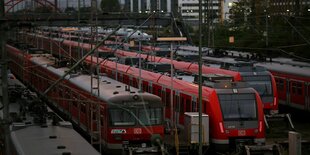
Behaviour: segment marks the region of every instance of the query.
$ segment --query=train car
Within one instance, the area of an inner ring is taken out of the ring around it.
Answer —
[[[67,75],[59,84],[46,94],[47,99],[51,102],[53,106],[68,118],[77,126],[96,141],[108,152],[118,152],[126,149],[141,152],[161,152],[160,147],[157,146],[157,141],[162,141],[164,133],[163,116],[163,105],[159,97],[149,93],[138,91],[138,89],[128,87],[127,85],[116,81],[110,78],[104,76],[100,76],[97,81],[92,81],[92,76],[80,73]],[[68,71],[68,67],[56,65],[57,59],[50,54],[28,54],[7,44],[6,48],[11,59],[10,67],[13,73],[17,73],[26,83],[38,92],[43,92],[53,83]],[[18,71],[25,69],[22,74]],[[91,84],[96,85],[96,88],[91,86]]]
[[[278,96],[278,92],[275,79],[273,75],[268,71],[264,67],[254,66],[254,63],[250,61],[245,61],[226,57],[222,57],[218,58],[216,57],[204,56],[203,59],[206,63],[210,64],[217,64],[217,66],[213,65],[213,67],[217,67],[230,70],[236,71],[240,73],[243,81],[245,81],[249,83],[249,85],[258,91],[261,97],[264,104],[265,113],[268,114],[277,114],[278,112],[278,102],[279,104]]]
[[[235,147],[241,143],[263,144],[265,141],[265,134],[264,117],[261,100],[257,92],[251,88],[237,87],[228,83],[225,89],[225,84],[218,88],[213,88],[203,87],[203,102],[202,111],[210,116],[210,132],[211,144],[217,147]],[[198,85],[176,79],[171,80],[171,77],[160,74],[147,71],[141,69],[141,75],[142,90],[149,92],[161,97],[165,106],[165,117],[170,120],[170,122],[178,124],[180,128],[184,127],[184,112],[191,112],[198,111]],[[99,58],[99,61],[105,61],[100,64],[100,71],[107,74],[108,76],[135,87],[139,87],[139,69],[132,67],[105,60]],[[84,62],[90,66],[95,65],[90,56]],[[173,83],[173,88],[171,91],[171,83]],[[171,95],[173,98],[173,102],[171,102]]]
[[[278,108],[277,89],[275,80],[272,74],[266,70],[260,67],[254,67],[238,70],[240,69],[235,69],[231,71],[203,66],[202,70],[203,74],[211,74],[209,73],[215,74],[232,75],[235,81],[245,81],[249,83],[251,87],[255,89],[259,92],[261,97],[264,104],[264,109],[266,114],[274,114],[278,113]],[[175,68],[180,71],[197,74],[198,72],[198,64],[183,62],[172,60],[172,62]],[[146,58],[150,61],[160,62],[171,63],[171,60],[167,58],[149,56],[141,54],[141,57]],[[138,54],[119,50],[118,55],[123,56],[133,56],[138,57]]]
[[[218,74],[229,75],[233,76],[235,81],[245,81],[249,83],[251,87],[255,89],[259,92],[261,97],[264,104],[264,109],[266,114],[278,114],[278,99],[277,91],[276,82],[272,74],[266,70],[260,67],[246,67],[246,68],[238,66],[231,68],[226,66],[230,63],[225,63],[226,67],[223,67],[223,69],[208,67],[203,64],[202,70],[203,74]],[[141,57],[150,61],[168,63],[173,63],[174,67],[178,70],[184,72],[194,74],[198,74],[198,64],[173,60],[166,58],[154,56],[150,56],[141,54]],[[140,54],[125,51],[123,50],[117,50],[116,53],[119,56],[125,56],[138,57]],[[225,62],[226,59],[222,58],[211,58],[217,60],[220,62]],[[102,50],[110,50],[107,48],[101,47]],[[207,59],[204,56],[203,59]],[[227,68],[229,70],[223,70]]]
[[[203,87],[203,109],[202,111],[210,116],[210,131],[211,143],[218,147],[220,146],[224,148],[234,144],[238,145],[239,140],[253,136],[255,137],[254,139],[250,138],[247,142],[251,141],[256,143],[264,143],[264,136],[259,134],[264,132],[264,128],[262,104],[259,96],[254,89],[241,87],[236,87],[232,84],[226,83],[226,86],[222,85],[217,88],[213,88]],[[141,81],[143,90],[160,96],[166,106],[166,119],[174,119],[181,129],[184,125],[184,112],[198,111],[198,85],[176,79],[175,78],[171,81],[171,77],[160,74],[147,71],[141,69]],[[139,69],[121,64],[118,64],[116,69],[116,62],[106,61],[101,66],[101,71],[113,78],[117,77],[118,80],[131,85],[134,87],[139,87]],[[252,109],[250,113],[255,112],[259,119],[254,121],[254,118],[249,118],[248,124],[242,127],[238,125],[238,121],[242,121],[241,114],[237,116],[233,113],[237,112],[232,108],[237,108],[236,104],[243,103],[240,107],[240,113],[247,113],[245,109],[249,109],[254,108],[254,105],[250,106],[243,102],[247,95],[251,96],[254,95],[256,110]],[[249,134],[242,136],[237,132],[244,132],[243,131]],[[86,61],[88,64],[92,64],[91,59],[87,58]],[[173,103],[171,106],[170,96],[173,95]],[[171,92],[171,82],[172,82],[173,88]],[[230,116],[238,118],[229,119]],[[175,107],[174,110],[170,108]],[[228,119],[225,119],[226,115]]]
[[[273,75],[277,84],[277,87],[280,104],[281,104],[292,107],[297,109],[302,110],[309,112],[310,110],[310,67],[304,66],[297,66],[295,62],[294,65],[275,62],[259,62],[255,64],[258,66],[262,66],[268,69]]]

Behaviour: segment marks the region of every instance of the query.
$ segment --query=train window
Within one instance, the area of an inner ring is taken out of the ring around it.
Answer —
[[[220,102],[220,104],[224,120],[227,121],[234,120],[232,121],[241,120],[256,120],[257,118],[257,114],[256,101],[255,94],[222,94],[218,95]]]
[[[143,90],[147,92],[148,92],[148,84],[147,83],[143,83]]]
[[[197,105],[196,101],[192,101],[192,110],[193,112],[197,111]],[[189,100],[189,102],[190,102],[190,101]]]
[[[144,109],[140,109],[139,108],[138,117],[140,121],[141,125],[154,125],[161,124],[162,122],[162,108],[154,108],[146,109],[142,108]]]
[[[176,107],[176,111],[181,112],[181,111],[184,112],[184,105],[183,104],[181,105],[179,101],[179,96],[175,95],[174,96],[174,102]]]
[[[160,89],[158,89],[157,92],[156,96],[157,95],[161,97],[162,97],[163,100],[162,94],[162,90]]]
[[[100,115],[100,123],[101,127],[105,124],[103,123],[104,121],[104,115]]]
[[[92,114],[92,119],[95,120],[97,119],[97,114],[98,113],[94,112]]]
[[[279,78],[276,78],[276,83],[278,91],[279,90],[284,90],[284,80]]]
[[[149,85],[148,92],[151,93],[152,93],[153,88],[152,87],[150,83]]]
[[[175,108],[174,108],[176,112],[180,112],[180,105],[179,104],[175,104]],[[175,97],[174,100],[175,102]]]
[[[194,111],[194,109],[191,109],[191,103],[189,99],[186,99],[185,101],[186,107],[186,111]]]
[[[83,103],[81,103],[80,106],[80,110],[82,113],[86,113],[86,105]]]
[[[132,82],[132,86],[137,88],[138,86],[138,79],[134,78],[133,78]]]
[[[292,82],[292,94],[298,95],[302,95],[303,94],[302,89],[302,83],[300,82]]]
[[[179,97],[177,96],[176,104],[180,104],[180,113],[185,113],[183,112],[187,110],[185,109],[184,108],[184,103],[185,105],[184,100],[182,97],[180,101],[179,102]]]
[[[207,103],[208,102],[204,101],[202,103],[202,111],[203,113],[207,113],[206,108]]]
[[[171,101],[171,97],[170,92],[166,92],[166,107],[169,108],[170,106]]]
[[[109,120],[111,125],[114,126],[131,126],[136,124],[136,117],[135,113],[133,109],[110,109],[109,112]]]

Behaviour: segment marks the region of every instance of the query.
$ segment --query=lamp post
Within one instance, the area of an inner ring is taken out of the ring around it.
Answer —
[[[265,45],[267,49],[268,45],[268,17],[267,10],[264,10],[265,14],[265,23],[266,21],[265,29],[265,33],[264,34],[266,38],[265,41]]]
[[[198,151],[199,155],[202,155],[202,0],[199,0],[199,35],[199,70],[199,149]],[[210,34],[210,23],[209,19],[211,18],[208,18],[208,30],[209,28],[208,37]],[[207,0],[208,8],[209,6],[209,0]],[[210,45],[209,41],[208,39],[208,44]]]

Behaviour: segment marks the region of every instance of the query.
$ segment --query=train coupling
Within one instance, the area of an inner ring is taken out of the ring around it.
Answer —
[[[272,144],[268,145],[246,145],[244,146],[245,152],[246,155],[258,155],[256,154],[264,155],[268,155],[266,154],[271,155],[269,154],[276,155],[281,155],[281,148],[279,144]]]
[[[287,124],[291,129],[291,130],[295,131],[295,127],[292,121],[291,116],[291,115],[287,113],[288,114],[266,114],[264,117],[265,124],[267,129],[271,128],[270,127],[269,122],[274,121],[283,121],[283,120],[287,122]]]
[[[142,143],[141,146],[134,146],[126,145],[126,143],[123,143],[123,151],[126,152],[124,153],[129,155],[142,154],[164,154],[165,150],[164,152],[164,147],[162,146],[147,146],[147,144],[146,143]]]

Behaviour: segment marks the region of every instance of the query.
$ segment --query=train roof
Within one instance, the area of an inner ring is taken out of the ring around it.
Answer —
[[[143,79],[149,82],[156,83],[165,87],[166,88],[171,86],[171,77],[156,73],[144,70],[141,70],[141,74]],[[185,80],[181,80],[174,77],[173,80],[173,87],[176,92],[178,92],[182,91],[183,93],[186,92],[186,94],[191,95],[195,94],[196,96],[198,93],[198,85]],[[118,64],[117,69],[118,70],[124,74],[126,74],[135,77],[139,77],[139,69],[134,67],[131,67],[126,65]],[[203,87],[203,91],[202,93],[204,98],[210,98],[209,95],[213,93],[216,93],[216,89],[215,89],[208,87]],[[107,60],[102,64],[105,65],[101,67],[106,68],[110,68],[111,70],[115,70],[116,66],[115,62],[109,61]],[[86,60],[91,63],[91,61],[90,57]],[[252,92],[247,92],[250,93],[255,92],[253,91],[255,90],[251,89]],[[184,76],[179,76],[182,77]]]
[[[54,126],[48,123],[48,126],[43,127],[39,125],[25,125],[23,128],[14,130],[11,131],[11,136],[13,144],[18,147],[16,149],[19,154],[25,155],[46,154],[51,154],[49,155],[58,154],[62,154],[69,153],[79,155],[90,154],[94,155],[99,153],[82,137],[73,129],[65,126]],[[22,127],[22,124],[14,124],[17,126]]]
[[[10,102],[9,107],[9,111],[12,122],[10,125],[10,135],[12,143],[18,155],[35,155],[48,154],[52,155],[57,154],[72,154],[81,155],[86,154],[99,155],[100,153],[93,148],[83,137],[74,130],[70,122],[62,121],[51,109],[47,108],[45,104],[40,101],[36,95],[36,94],[24,88],[22,91],[24,91],[20,97],[20,102]],[[15,85],[19,85],[19,87],[24,87],[24,85],[15,79]],[[54,117],[58,117],[56,123],[55,121]],[[42,122],[37,120],[42,120],[46,120]],[[35,98],[30,98],[31,95]],[[25,93],[26,90],[29,93]]]
[[[279,57],[277,58],[272,58],[272,61],[275,62],[281,63],[284,64],[288,64],[294,66],[306,67],[310,67],[310,63],[308,62],[297,61],[293,59],[289,58]]]
[[[103,100],[108,101],[114,102],[116,100],[121,98],[125,100],[129,96],[137,95],[143,99],[143,97],[148,97],[148,99],[156,99],[160,100],[160,98],[154,95],[144,92],[140,92],[137,88],[133,88],[131,87],[129,92],[127,85],[112,79],[105,76],[100,76],[99,89],[99,93],[98,97]],[[92,88],[91,87],[91,78],[93,78],[89,75],[83,74],[72,74],[65,77],[65,79],[69,81],[85,91],[86,91],[90,93]],[[65,74],[65,72],[69,70],[69,68],[65,67],[60,68],[56,68],[50,65],[44,65],[47,64],[53,64],[53,60],[50,59],[51,55],[47,56],[40,56],[31,58],[32,61],[37,64],[45,68],[55,74],[59,76],[59,77]],[[97,86],[97,80],[94,80],[93,83],[94,86]],[[93,95],[97,97],[97,91],[93,91]]]
[[[203,56],[202,58],[204,61],[214,63],[212,62],[217,63],[228,63],[235,64],[239,63],[244,64],[250,64],[248,65],[255,63],[251,61],[244,61],[233,58],[227,57],[215,57],[207,56]]]
[[[289,74],[305,77],[309,78],[310,76],[310,67],[305,67],[295,66],[287,64],[278,63],[272,62],[260,62],[255,65],[260,66],[262,66],[268,69],[268,70],[280,73]]]
[[[193,56],[199,56],[199,54],[195,52],[186,51],[182,50],[180,50],[176,51],[177,56],[178,55],[189,56],[195,55]]]
[[[239,72],[238,72],[227,70],[216,68],[209,67],[205,66],[202,66],[202,70],[204,74],[215,74],[213,73],[221,74],[225,74],[230,75],[234,77],[234,80],[238,81],[241,80],[241,76]],[[198,73],[198,68],[199,68],[198,64],[194,63],[180,61],[172,60],[172,62],[174,65],[175,69],[180,70],[186,72],[194,73]],[[162,62],[167,63],[171,63],[171,60],[167,58],[154,56],[148,56],[144,54],[141,54],[141,57],[146,58],[148,58],[149,61]],[[130,52],[122,50],[117,50],[116,53],[121,56],[138,56],[138,54],[133,52]],[[108,50],[108,48],[100,48],[103,49]]]
[[[187,45],[181,45],[176,48],[178,49],[188,51],[198,52],[199,51],[199,47],[195,46]],[[202,47],[202,52],[204,52],[208,51],[208,48],[206,47]]]

